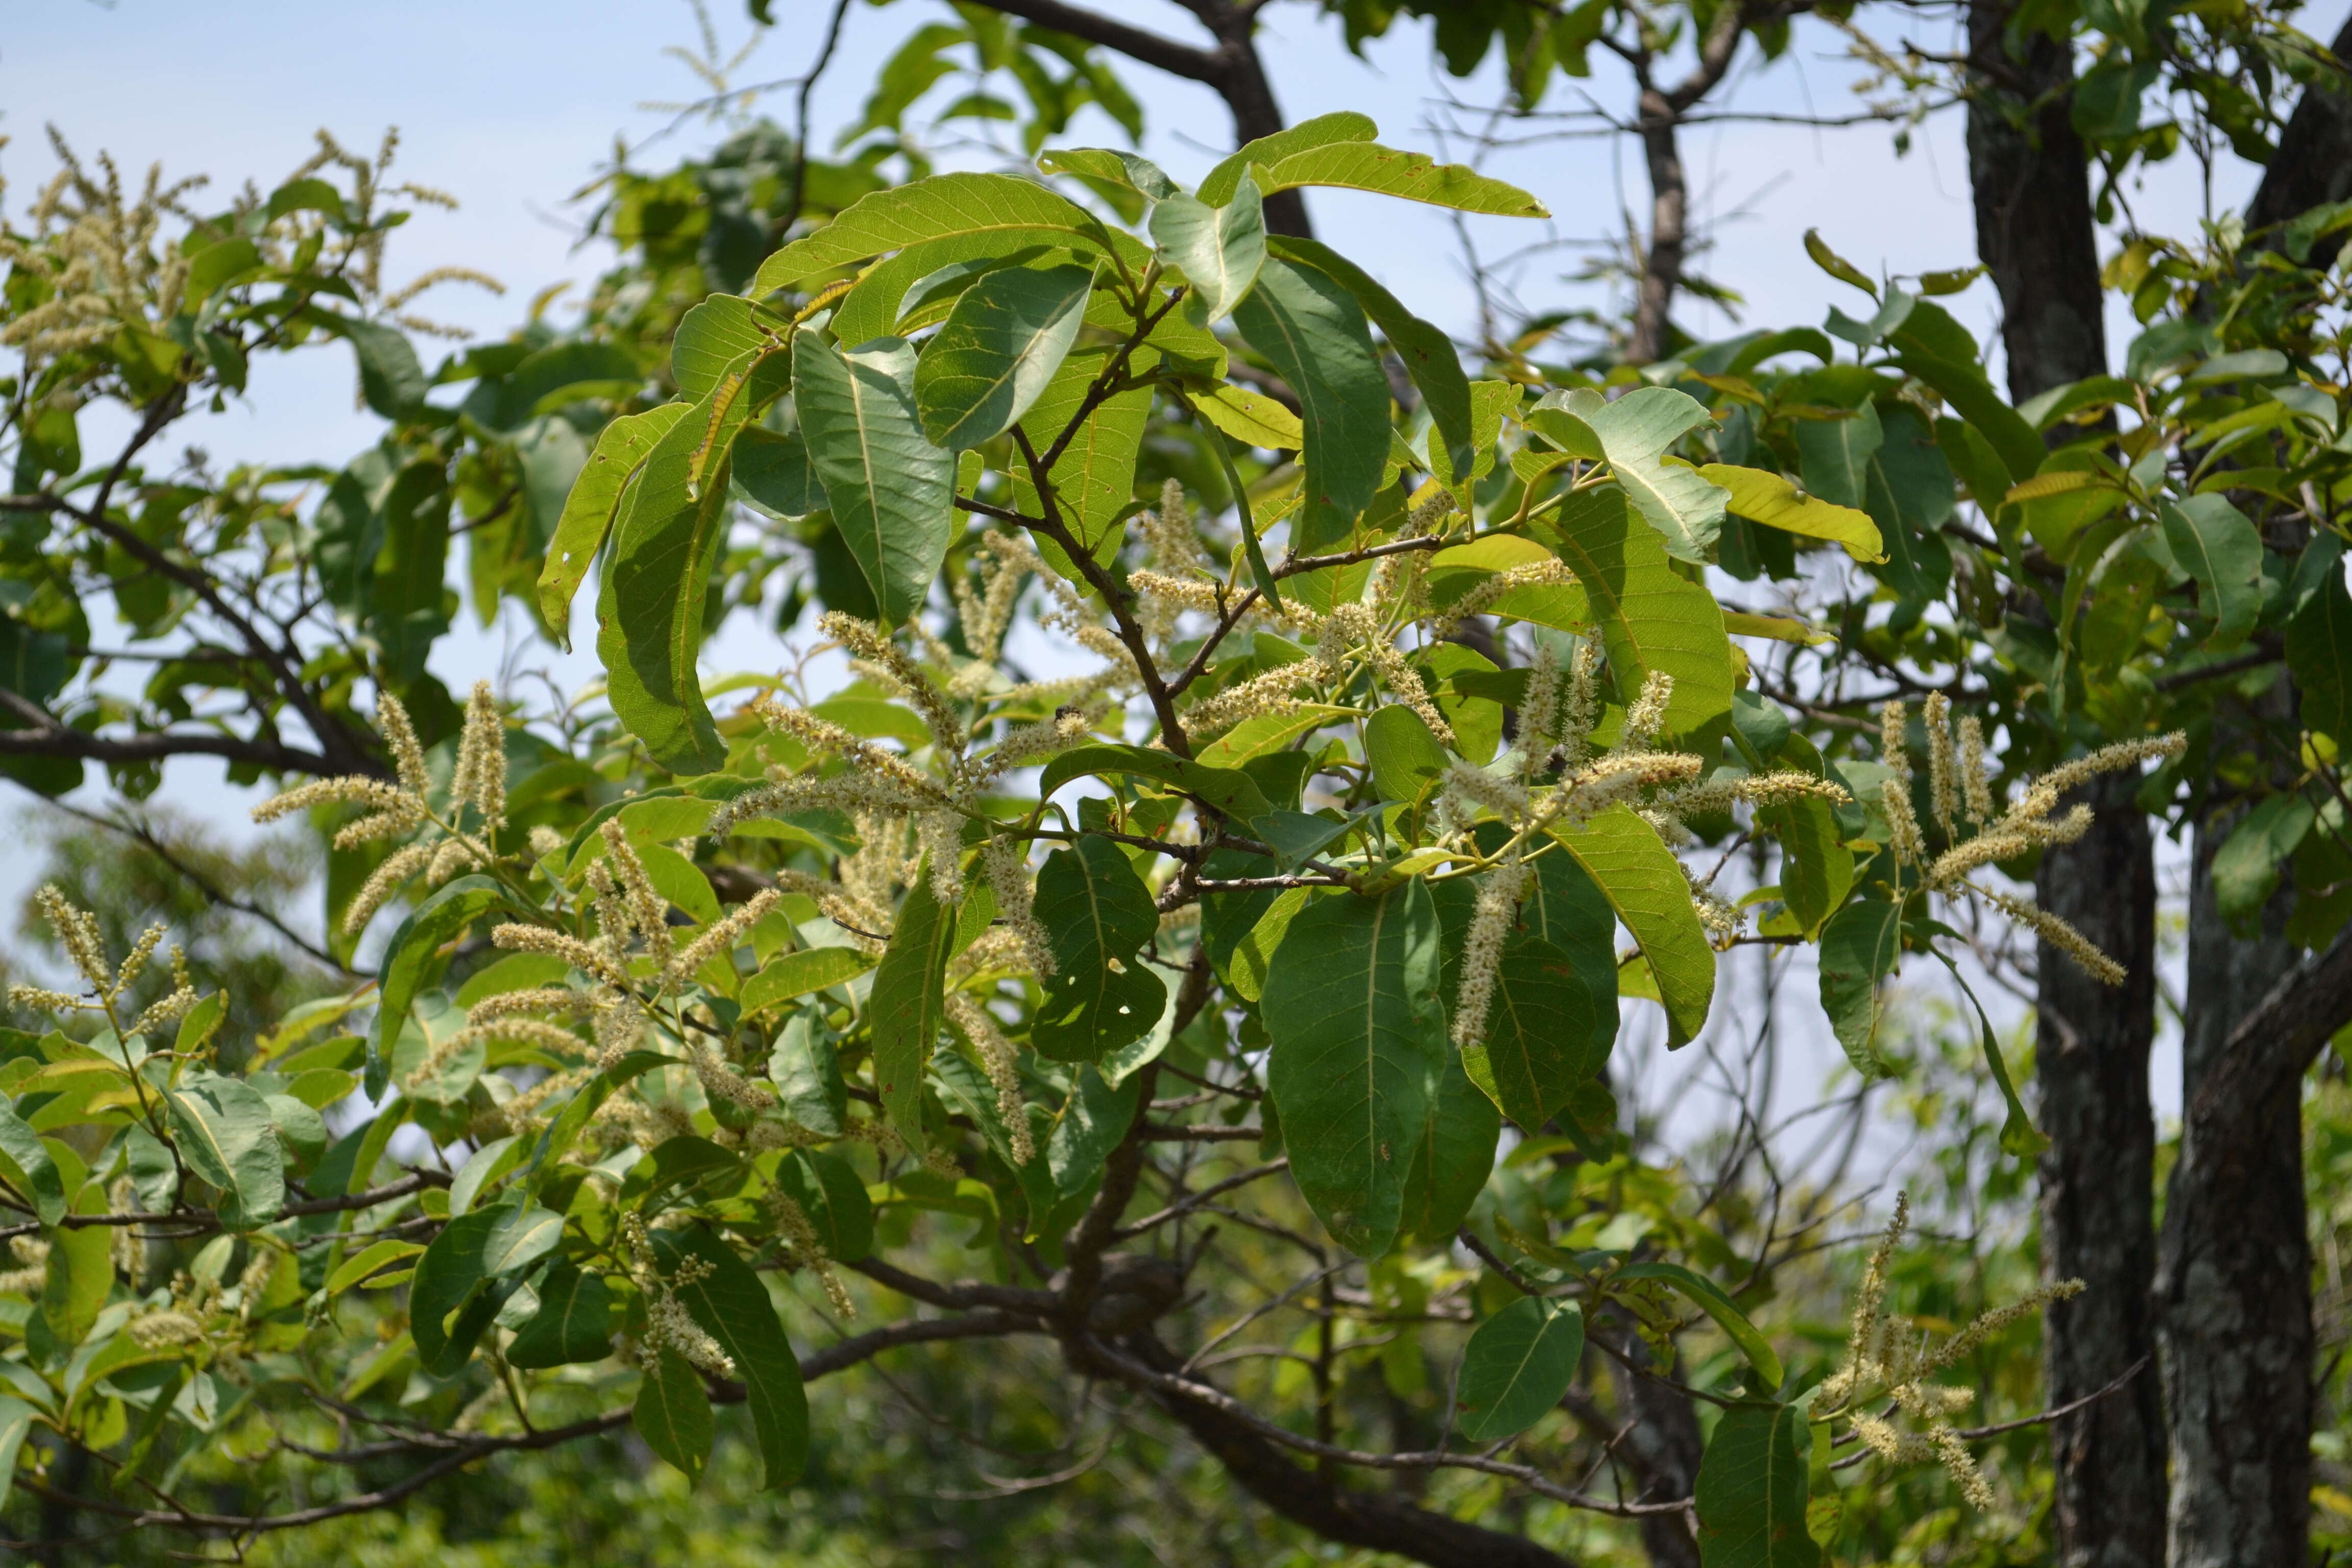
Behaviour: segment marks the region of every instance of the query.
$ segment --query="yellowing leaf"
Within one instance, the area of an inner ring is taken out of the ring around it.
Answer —
[[[1202,417],[1222,432],[1255,448],[1298,451],[1304,445],[1304,428],[1297,416],[1273,398],[1227,384],[1208,394],[1186,393],[1187,400]]]
[[[1730,492],[1729,510],[1752,521],[1796,534],[1838,542],[1856,562],[1875,563],[1886,560],[1881,531],[1866,512],[1810,496],[1780,475],[1730,465],[1710,464],[1698,468],[1704,477]]]

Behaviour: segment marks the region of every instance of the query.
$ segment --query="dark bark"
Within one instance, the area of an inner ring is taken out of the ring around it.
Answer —
[[[1286,126],[1270,79],[1253,39],[1257,5],[1236,5],[1231,0],[1181,0],[1217,38],[1213,48],[1189,44],[1061,0],[980,0],[989,7],[1112,50],[1171,74],[1209,86],[1223,98],[1232,117],[1237,146],[1276,133]],[[1313,237],[1301,192],[1292,189],[1267,197],[1264,205],[1267,231],[1299,237]]]
[[[2073,70],[2066,48],[2035,31],[2013,52],[2004,37],[2015,7],[2006,0],[1977,0],[1969,12],[1969,58],[1977,87],[1968,105],[1967,136],[1979,258],[1989,269],[2003,304],[2002,331],[2011,395],[2020,401],[2050,388],[2105,371],[2099,268],[2085,152],[2068,114]]]
[[[2249,229],[2273,226],[2320,205],[2352,199],[2352,79],[2336,73],[2305,89],[2280,138],[2278,148],[2246,213]],[[2309,264],[2321,268],[2331,264],[2345,241],[2340,233],[2315,244]],[[2339,58],[2352,58],[2352,17],[2348,17],[2329,47]]]
[[[2244,938],[2227,929],[2216,905],[2210,862],[2231,823],[2226,819],[2200,827],[2191,887],[2187,1015],[2184,1023],[2185,1128],[2168,1190],[2158,1290],[2159,1343],[2168,1411],[2172,1475],[2168,1560],[2173,1568],[2238,1568],[2303,1563],[2307,1555],[2312,1330],[2300,1132],[2300,1073],[2247,1071],[2266,1043],[2237,1029],[2281,984],[2288,1006],[2295,1002],[2295,952],[2282,932],[2294,893],[2284,889],[2263,910],[2259,932]]]
[[[1658,1502],[1693,1496],[1705,1444],[1692,1399],[1675,1388],[1612,1359],[1611,1364],[1617,1389],[1620,1415],[1631,1426],[1618,1448],[1638,1485],[1637,1501]],[[1700,1568],[1701,1559],[1689,1514],[1645,1514],[1640,1521],[1641,1539],[1652,1568]],[[1645,1366],[1651,1358],[1639,1338],[1629,1333],[1612,1333],[1611,1342],[1628,1361]]]
[[[2043,1260],[2048,1279],[2083,1278],[2090,1289],[2047,1311],[2045,1369],[2050,1408],[2067,1405],[2105,1386],[2152,1352],[2154,1133],[2149,1095],[2148,1052],[2154,1031],[2155,878],[2147,823],[2132,801],[2137,776],[2110,775],[2084,793],[2098,816],[2081,841],[2049,851],[2037,891],[2041,902],[2111,955],[2126,955],[2130,973],[2119,989],[2102,984],[2046,941],[2038,947],[2037,1062],[2041,1126],[2052,1142],[2039,1167]],[[2069,1568],[2135,1568],[2160,1561],[2164,1533],[2164,1430],[2159,1380],[2146,1375],[2051,1426],[2059,1561]]]
[[[2046,849],[2035,886],[2040,904],[2069,920],[2128,973],[2121,993],[2112,993],[2045,942],[2038,949],[2037,1041],[2041,1123],[2052,1142],[2040,1164],[2044,1267],[2049,1279],[2082,1278],[2087,1290],[2048,1314],[2045,1366],[2048,1405],[2058,1408],[2101,1388],[2155,1351],[2150,1295],[2157,1250],[2151,1211],[2154,1140],[2147,1084],[2156,963],[2153,852],[2146,822],[2129,798],[2137,780],[2117,779],[2093,795],[2099,816],[2081,840]],[[2015,402],[2106,370],[2101,289],[2085,152],[2068,118],[2072,68],[2064,48],[2036,34],[2013,52],[2005,36],[2013,7],[2003,0],[1980,0],[1969,9],[1970,56],[1977,89],[1969,104],[1967,131],[1979,249],[2000,296],[2010,394]],[[2161,1391],[2155,1378],[2144,1378],[2053,1426],[2057,1561],[2070,1568],[2135,1568],[2161,1559],[2166,1488]]]
[[[1340,1485],[1296,1462],[1252,1427],[1212,1405],[1160,1391],[1153,1395],[1171,1416],[1222,1463],[1241,1488],[1282,1516],[1339,1544],[1403,1556],[1437,1568],[1571,1568],[1570,1561],[1522,1536],[1492,1531],[1421,1508],[1393,1493],[1376,1493]],[[1148,1332],[1121,1342],[1129,1353],[1158,1373],[1179,1372],[1182,1360]]]
[[[1636,291],[1634,321],[1627,350],[1628,360],[1637,364],[1655,361],[1666,352],[1673,300],[1685,268],[1687,244],[1687,184],[1678,145],[1679,117],[1664,92],[1645,88],[1639,98],[1639,132],[1652,191],[1652,225]]]

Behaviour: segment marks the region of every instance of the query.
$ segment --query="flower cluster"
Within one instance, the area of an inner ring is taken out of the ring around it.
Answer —
[[[73,905],[54,884],[46,884],[35,893],[35,901],[48,921],[67,955],[88,985],[87,994],[78,995],[25,984],[10,986],[9,998],[14,1005],[58,1012],[100,1012],[120,1036],[144,1035],[184,1016],[199,999],[188,972],[184,952],[175,945],[172,953],[173,989],[126,1022],[117,1006],[125,994],[144,973],[166,931],[161,923],[150,923],[119,966],[108,963],[96,916]]]
[[[1842,1368],[1822,1383],[1814,1402],[1814,1419],[1847,1418],[1855,1437],[1889,1462],[1902,1464],[1936,1460],[1946,1466],[1972,1506],[1990,1510],[1995,1500],[1990,1486],[1951,1418],[1973,1402],[1976,1390],[1931,1381],[1935,1373],[1954,1365],[2007,1325],[2084,1289],[2083,1280],[2073,1279],[2039,1287],[2019,1301],[1988,1310],[1936,1348],[1905,1321],[1885,1312],[1888,1264],[1908,1224],[1907,1195],[1898,1194],[1894,1218],[1865,1269],[1853,1309],[1848,1349]],[[1859,1405],[1884,1401],[1917,1424],[1916,1430],[1900,1428],[1885,1416],[1864,1412]]]

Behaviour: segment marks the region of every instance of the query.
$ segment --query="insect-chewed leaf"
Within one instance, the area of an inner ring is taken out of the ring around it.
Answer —
[[[951,530],[956,457],[925,437],[914,397],[916,351],[902,340],[884,338],[845,353],[805,328],[793,339],[795,400],[813,465],[832,503],[835,525],[875,594],[883,623],[897,626],[921,606],[946,555]]]
[[[1150,231],[1163,257],[1180,270],[1205,307],[1205,320],[1212,324],[1229,314],[1255,283],[1268,250],[1260,194],[1255,184],[1244,175],[1224,205],[1215,206],[1180,193],[1162,198],[1150,215]]]
[[[1387,1252],[1402,1222],[1402,1194],[1413,1143],[1426,1122],[1431,1078],[1446,1051],[1444,1009],[1437,993],[1441,957],[1440,925],[1425,883],[1412,879],[1372,900],[1343,892],[1311,902],[1291,921],[1271,959],[1261,1009],[1271,1038],[1267,1087],[1277,1107],[1295,1177],[1313,1210],[1337,1240],[1361,1258]]]
[[[1809,1487],[1809,1443],[1804,1412],[1793,1405],[1746,1401],[1725,1410],[1705,1451],[1695,1491],[1702,1560],[1706,1568],[1816,1568],[1822,1552],[1807,1531],[1806,1510]]]
[[[1040,1054],[1055,1060],[1089,1063],[1146,1034],[1159,1019],[1167,996],[1164,984],[1136,954],[1158,929],[1158,913],[1150,895],[1120,847],[1097,835],[1082,835],[1076,843],[1049,856],[1038,877],[1034,910],[1052,943],[1056,968],[1032,1025],[1032,1043]]]
[[[1034,405],[1058,371],[1082,321],[1094,275],[1088,267],[1064,266],[1040,269],[1008,267],[989,273],[965,289],[916,364],[912,386],[924,433],[933,445],[951,451],[975,447],[1003,433]]]
[[[1479,1325],[1466,1345],[1457,1385],[1457,1426],[1473,1443],[1491,1442],[1528,1429],[1558,1405],[1572,1380],[1583,1350],[1584,1328],[1580,1305],[1571,1300],[1521,1296]]]
[[[1275,365],[1298,399],[1304,433],[1305,508],[1293,531],[1316,540],[1345,532],[1370,504],[1379,488],[1390,442],[1390,390],[1369,335],[1364,315],[1353,296],[1319,270],[1270,258],[1233,318],[1245,338]]]
[[[1327,145],[1286,156],[1267,169],[1261,181],[1265,194],[1307,185],[1339,186],[1377,193],[1473,213],[1538,218],[1549,216],[1548,207],[1528,192],[1460,164],[1440,164],[1425,154],[1388,148],[1376,143],[1350,142]]]

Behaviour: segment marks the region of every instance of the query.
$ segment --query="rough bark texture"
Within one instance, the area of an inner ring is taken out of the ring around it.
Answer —
[[[1250,1426],[1209,1405],[1160,1393],[1154,1397],[1252,1496],[1284,1517],[1336,1543],[1410,1558],[1435,1568],[1572,1568],[1570,1561],[1522,1536],[1494,1531],[1420,1508],[1400,1495],[1355,1489],[1328,1479],[1296,1462]],[[1162,1373],[1179,1371],[1182,1360],[1148,1332],[1122,1342],[1133,1357]]]
[[[2105,987],[2045,941],[2038,946],[2037,1076],[2041,1128],[2052,1141],[2038,1171],[2045,1278],[2084,1278],[2090,1289],[2049,1309],[2045,1363],[2049,1405],[2059,1407],[2097,1392],[2153,1352],[2152,1282],[2157,1251],[2152,1215],[2154,1141],[2147,1056],[2154,1031],[2156,895],[2152,850],[2146,819],[2131,801],[2137,778],[2111,775],[2084,793],[2098,816],[2083,840],[2048,851],[2037,891],[2041,902],[2130,969],[2121,988]],[[2067,1568],[2137,1568],[2160,1561],[2163,1542],[2165,1443],[2160,1384],[2153,1371],[2051,1426],[2059,1562]]]
[[[1622,1415],[1633,1423],[1619,1450],[1639,1487],[1639,1501],[1663,1501],[1693,1496],[1705,1443],[1692,1399],[1674,1388],[1612,1361]],[[1700,1568],[1701,1559],[1689,1515],[1676,1514],[1643,1515],[1640,1524],[1641,1538],[1652,1568]],[[1648,1353],[1636,1336],[1621,1332],[1612,1340],[1630,1359],[1647,1363]]]
[[[2041,1125],[2052,1142],[2039,1166],[2046,1277],[2084,1279],[2086,1292],[2049,1313],[2045,1365],[2049,1404],[2054,1408],[2094,1393],[2155,1352],[2150,1292],[2157,1251],[2151,1211],[2154,1140],[2147,1083],[2156,964],[2153,852],[2145,819],[2129,802],[2133,780],[2116,780],[2092,795],[2099,816],[2081,840],[2045,850],[2035,888],[2038,902],[2066,918],[2128,972],[2121,992],[2110,992],[2045,942],[2038,947],[2037,1054]],[[1981,90],[1969,103],[1967,131],[1979,247],[2001,299],[2010,394],[2017,401],[2106,370],[2098,264],[2084,151],[2068,119],[2069,59],[2063,48],[2036,35],[2021,59],[2008,51],[2002,36],[2012,6],[1983,0],[1969,8],[1969,37]],[[2146,1375],[2052,1427],[2058,1561],[2068,1568],[2137,1568],[2161,1560],[2167,1483],[2161,1387]]]
[[[2225,819],[2200,829],[2191,889],[2184,1073],[2186,1101],[2203,1111],[2185,1118],[2181,1153],[2169,1184],[2158,1295],[2172,1469],[2168,1560],[2172,1568],[2266,1568],[2304,1563],[2307,1555],[2313,1337],[2300,1136],[2300,1075],[2273,1076],[2260,1091],[2217,1109],[2202,1092],[2232,1058],[2254,1044],[2231,1033],[2294,968],[2296,953],[2281,934],[2293,893],[2285,889],[2264,910],[2259,933],[2243,938],[2227,929],[2215,904],[2210,861],[2231,824]]]
[[[1979,258],[1989,268],[2003,303],[2002,331],[2011,395],[2020,399],[2106,369],[2099,268],[2085,151],[2070,121],[2071,63],[2065,49],[2037,32],[2029,36],[2021,57],[2007,49],[2003,33],[2014,8],[2004,0],[1979,0],[1969,8],[1969,58],[1980,83],[1968,108],[1967,137]]]
[[[2278,149],[2247,211],[2248,228],[2268,227],[2323,204],[2352,199],[2352,80],[2338,79],[2315,84],[2304,93],[2280,138]],[[2340,233],[2315,245],[2309,258],[2314,266],[2326,266],[2335,258],[2345,240]],[[2347,17],[2330,47],[2338,58],[2352,58],[2352,17]]]
[[[1685,266],[1687,241],[1687,184],[1678,145],[1678,113],[1665,93],[1649,88],[1641,93],[1639,107],[1640,137],[1652,191],[1652,222],[1644,264],[1637,286],[1634,320],[1626,355],[1633,363],[1651,363],[1664,355],[1670,330],[1670,311]]]

